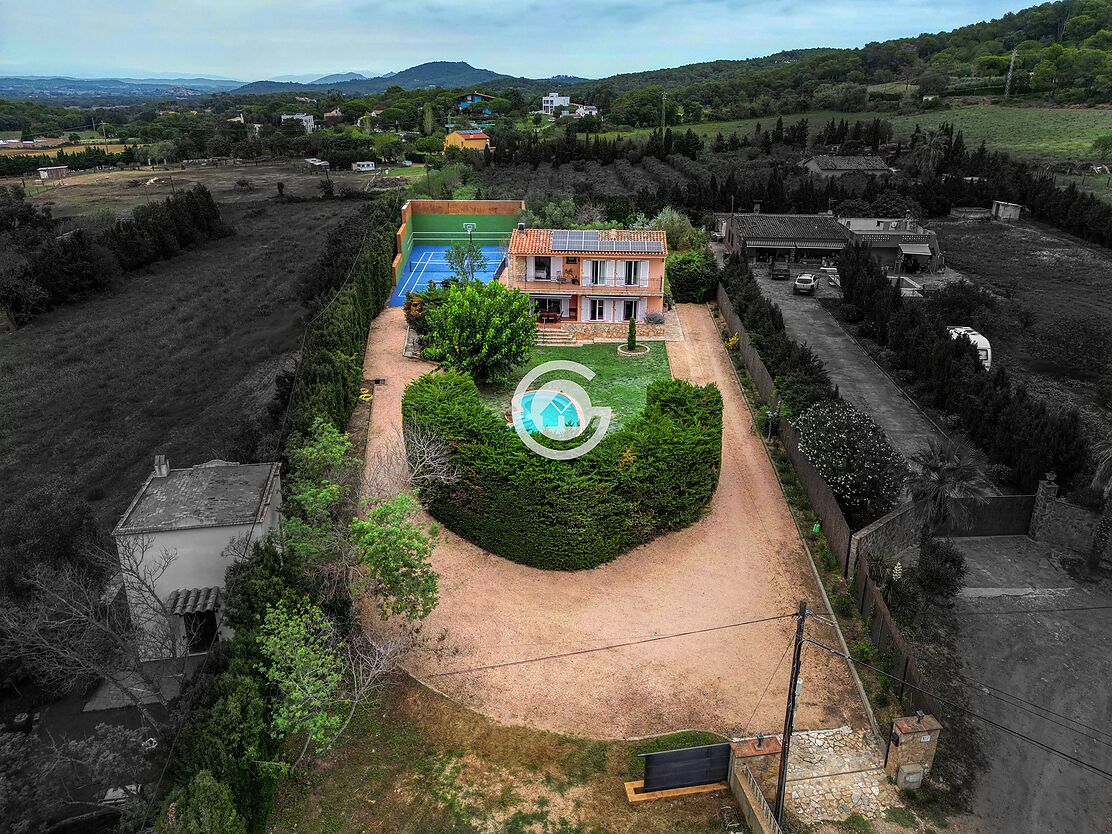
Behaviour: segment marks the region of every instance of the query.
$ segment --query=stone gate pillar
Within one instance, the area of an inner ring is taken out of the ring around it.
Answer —
[[[899,789],[916,790],[928,776],[936,753],[938,740],[942,726],[933,715],[919,713],[914,716],[899,718],[893,721],[885,763],[885,771],[896,783]]]
[[[1052,502],[1056,499],[1058,492],[1058,486],[1055,481],[1056,477],[1056,472],[1048,472],[1044,480],[1040,481],[1037,489],[1034,508],[1032,514],[1028,532],[1028,536],[1033,540],[1037,540],[1040,529],[1048,514]]]

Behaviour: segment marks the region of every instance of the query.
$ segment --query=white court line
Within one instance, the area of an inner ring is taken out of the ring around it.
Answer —
[[[399,298],[404,299],[406,293],[410,292],[414,283],[414,275],[411,263],[407,265],[407,275],[403,283],[395,288],[395,292]],[[418,264],[423,257],[425,253],[418,256]]]
[[[411,280],[407,282],[406,292],[414,290],[419,285],[421,277],[423,276],[425,269],[432,258],[432,252],[427,251],[419,255],[417,262],[418,269],[411,269],[410,276]]]

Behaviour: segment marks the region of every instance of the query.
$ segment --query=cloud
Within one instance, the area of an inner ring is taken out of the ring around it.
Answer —
[[[308,4],[286,0],[188,0],[127,4],[97,0],[54,0],[50,19],[64,23],[52,28],[48,43],[25,35],[43,25],[39,8],[29,3],[0,3],[0,71],[45,74],[111,75],[126,67],[137,73],[215,74],[249,80],[283,74],[344,71],[356,66],[393,71],[430,60],[460,60],[508,74],[540,77],[563,73],[593,77],[711,60],[756,57],[787,49],[860,46],[867,42],[943,30],[997,16],[1023,6],[994,0],[906,0],[895,15],[890,0],[526,0],[388,0],[350,5],[339,2]]]

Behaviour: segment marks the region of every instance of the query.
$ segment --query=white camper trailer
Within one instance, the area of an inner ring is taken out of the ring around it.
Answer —
[[[964,336],[971,342],[986,370],[991,370],[991,363],[992,355],[990,342],[985,336],[967,326],[949,326],[948,328],[951,338],[956,339]]]

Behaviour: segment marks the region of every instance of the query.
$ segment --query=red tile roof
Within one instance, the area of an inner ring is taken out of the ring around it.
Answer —
[[[515,229],[512,234],[508,250],[508,255],[574,255],[578,254],[601,255],[616,257],[632,254],[651,257],[665,257],[667,253],[666,233],[661,230],[604,230],[599,232],[599,241],[633,241],[660,242],[663,253],[601,253],[590,250],[574,251],[564,250],[552,252],[552,229]]]

